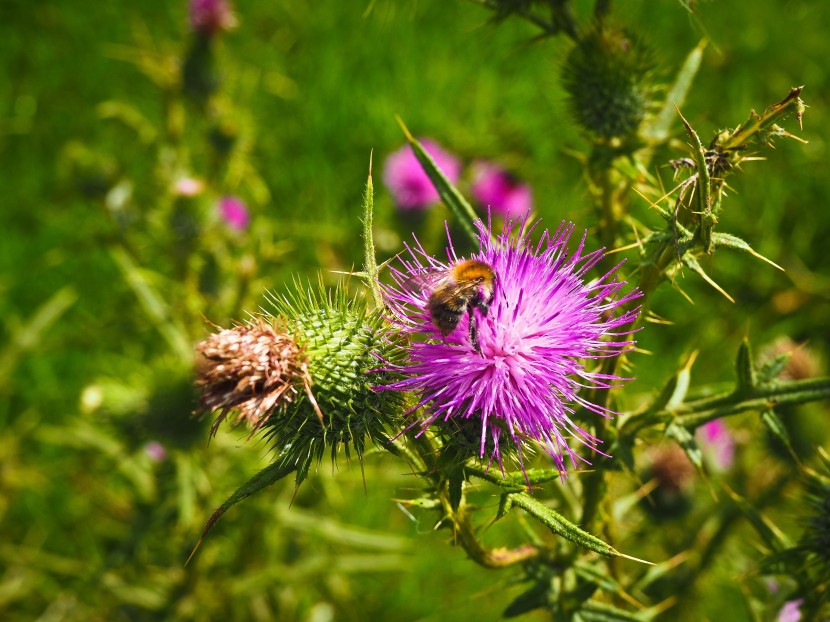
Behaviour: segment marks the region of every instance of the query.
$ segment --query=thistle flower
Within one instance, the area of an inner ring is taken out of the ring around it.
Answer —
[[[243,230],[248,227],[250,220],[250,215],[243,201],[237,197],[229,196],[224,196],[218,203],[218,207],[222,220],[231,228],[235,230]]]
[[[259,319],[252,324],[223,330],[212,335],[197,345],[197,351],[203,358],[195,385],[203,390],[199,402],[199,411],[219,413],[211,428],[211,435],[215,434],[218,427],[232,410],[237,411],[236,423],[245,421],[254,432],[263,426],[270,416],[295,401],[298,387],[308,388],[310,384],[306,358],[294,338],[278,327]]]
[[[227,0],[190,0],[188,16],[191,28],[196,32],[207,36],[211,36],[219,32],[232,29],[236,24],[236,19]]]
[[[522,183],[513,176],[499,166],[490,162],[478,161],[473,164],[473,181],[471,189],[471,193],[478,202],[495,213],[516,218],[526,217],[532,209],[532,191],[529,185]]]
[[[800,608],[803,602],[803,599],[797,599],[786,602],[779,612],[777,622],[800,622],[801,618],[802,618]]]
[[[701,426],[697,431],[697,438],[705,454],[716,468],[721,471],[729,469],[733,463],[735,450],[735,439],[723,420],[715,419]]]
[[[574,467],[589,461],[576,453],[571,444],[578,443],[598,452],[601,440],[579,426],[573,417],[576,407],[606,417],[616,413],[585,398],[584,390],[612,388],[624,378],[591,370],[587,361],[612,357],[632,347],[634,342],[607,340],[629,334],[625,328],[637,315],[638,309],[614,313],[640,295],[636,290],[621,296],[624,282],[612,280],[616,268],[590,282],[585,276],[603,257],[602,249],[584,254],[585,235],[571,254],[565,250],[575,225],[562,223],[555,232],[544,231],[538,244],[532,244],[526,220],[522,220],[515,236],[511,235],[517,223],[510,220],[496,240],[491,239],[491,227],[478,222],[480,249],[472,258],[488,264],[496,274],[495,296],[487,315],[474,309],[481,354],[472,345],[466,315],[446,338],[432,323],[426,307],[430,290],[409,285],[446,271],[458,261],[450,239],[447,251],[449,265],[427,254],[417,241],[400,268],[391,269],[396,284],[385,288],[385,298],[395,324],[413,338],[405,364],[386,367],[405,376],[383,389],[415,392],[419,401],[413,411],[423,409],[422,419],[415,423],[423,430],[434,423],[451,421],[478,426],[478,454],[482,459],[487,453],[503,467],[502,454],[505,447],[515,448],[522,466],[522,450],[540,444],[564,474],[566,457]]]
[[[654,488],[648,497],[642,500],[642,507],[657,520],[665,520],[679,517],[687,513],[692,508],[692,493],[694,484],[695,468],[682,448],[676,444],[657,446],[648,454],[648,462],[641,476],[643,480],[653,482]]]
[[[439,196],[432,183],[418,161],[409,145],[404,145],[402,148],[388,156],[384,164],[383,181],[400,210],[421,210],[439,201]],[[420,139],[421,144],[434,160],[444,175],[454,184],[458,181],[461,171],[461,165],[458,159],[444,150],[440,145],[429,139]]]

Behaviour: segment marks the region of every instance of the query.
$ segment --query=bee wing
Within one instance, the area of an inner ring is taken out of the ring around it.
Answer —
[[[405,284],[408,291],[427,295],[439,288],[451,282],[452,278],[449,270],[438,270],[426,271],[426,269],[423,273],[412,276]]]

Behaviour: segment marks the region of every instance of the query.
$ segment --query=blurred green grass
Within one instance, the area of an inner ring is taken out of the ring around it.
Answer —
[[[519,589],[466,561],[431,524],[412,524],[388,499],[404,495],[411,477],[389,460],[369,459],[366,496],[355,464],[332,475],[324,463],[320,476],[300,491],[296,504],[311,524],[286,526],[281,517],[294,493],[290,483],[249,502],[224,518],[192,567],[181,567],[208,511],[257,468],[267,449],[229,431],[207,449],[204,425],[190,422],[189,377],[140,306],[109,251],[119,233],[98,200],[83,197],[66,173],[67,146],[78,143],[111,160],[121,175],[149,180],[158,162],[134,132],[100,118],[99,104],[113,99],[131,103],[157,128],[165,118],[159,91],[132,66],[115,57],[145,32],[160,51],[179,54],[187,39],[185,2],[112,2],[83,8],[76,2],[33,3],[7,0],[0,9],[0,63],[7,78],[0,83],[0,168],[5,204],[0,214],[0,351],[9,365],[0,369],[1,522],[5,536],[1,551],[0,607],[5,619],[271,619],[493,620]],[[588,229],[596,225],[575,153],[586,145],[566,115],[557,70],[568,48],[564,40],[535,41],[531,26],[510,20],[494,27],[473,3],[418,0],[368,3],[261,3],[237,1],[240,27],[222,38],[219,54],[224,94],[243,115],[228,121],[252,139],[250,155],[271,196],[262,202],[243,186],[255,222],[250,237],[231,249],[231,268],[248,247],[272,251],[241,304],[255,310],[264,287],[279,289],[297,274],[350,269],[361,260],[359,205],[371,150],[377,179],[382,158],[404,142],[393,116],[399,113],[416,135],[432,136],[466,159],[489,157],[505,162],[533,185],[538,212],[549,226],[567,218]],[[830,226],[828,209],[825,36],[830,18],[820,1],[736,7],[727,3],[699,3],[700,16],[712,42],[684,111],[704,139],[784,96],[792,85],[806,84],[805,147],[788,140],[738,177],[720,228],[746,238],[758,251],[788,269],[785,275],[746,256],[718,253],[710,271],[737,302],[733,306],[689,274],[679,284],[696,299],[694,307],[668,288],[658,295],[653,308],[675,325],[644,330],[639,345],[658,355],[638,357],[634,393],[650,391],[691,349],[701,349],[694,380],[704,382],[730,378],[733,354],[744,333],[760,345],[784,334],[803,341],[825,362],[830,335],[830,260],[825,248]],[[617,7],[618,19],[637,28],[652,41],[665,81],[702,35],[679,3],[629,2]],[[392,553],[314,531],[319,516],[341,525],[407,536]],[[377,182],[378,228],[390,234],[385,257],[407,236],[388,197]],[[40,332],[31,331],[30,321],[66,285],[78,298]],[[85,388],[107,392],[116,383],[121,411],[104,413],[84,407]],[[134,188],[135,202],[150,213],[160,189],[150,184]],[[163,437],[169,457],[158,465],[147,459],[143,443]],[[149,267],[174,283],[170,257],[154,256]],[[658,218],[640,203],[637,216],[656,225]],[[827,414],[815,405],[807,409],[815,419]],[[700,617],[719,610],[717,598]],[[206,153],[193,153],[194,163],[207,161]]]

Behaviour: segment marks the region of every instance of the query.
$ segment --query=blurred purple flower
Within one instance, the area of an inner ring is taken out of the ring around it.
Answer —
[[[189,20],[192,30],[203,35],[212,36],[218,32],[232,29],[236,24],[236,19],[227,0],[190,0],[189,9]]]
[[[219,200],[219,209],[221,217],[226,224],[233,229],[238,230],[243,230],[248,227],[250,219],[249,213],[245,205],[240,198],[230,196],[226,196]]]
[[[778,622],[800,622],[802,615],[800,611],[800,607],[803,602],[803,599],[797,599],[785,603],[779,613]]]
[[[163,462],[167,456],[167,452],[164,446],[160,443],[156,441],[150,441],[145,446],[144,450],[153,462]]]
[[[617,414],[584,398],[584,390],[617,387],[624,378],[588,370],[584,360],[614,357],[634,346],[634,340],[614,341],[605,339],[630,334],[626,327],[635,319],[640,309],[614,312],[641,295],[637,289],[621,295],[625,282],[614,280],[615,268],[596,280],[588,280],[585,274],[603,258],[602,249],[583,255],[585,236],[570,254],[566,248],[575,225],[562,223],[555,232],[544,231],[538,244],[532,244],[526,220],[508,222],[498,239],[492,241],[490,227],[478,222],[480,249],[472,258],[487,263],[496,273],[495,297],[487,316],[476,311],[481,355],[471,345],[466,314],[454,331],[444,338],[432,322],[426,307],[430,289],[411,287],[411,283],[428,281],[452,267],[427,254],[418,241],[409,249],[412,260],[401,260],[403,267],[390,269],[396,285],[385,287],[385,297],[394,321],[405,334],[429,336],[431,340],[412,340],[406,363],[386,368],[405,377],[383,389],[417,392],[418,403],[411,412],[424,408],[425,415],[417,424],[423,429],[436,422],[466,422],[479,429],[474,434],[477,454],[483,458],[486,452],[502,466],[502,448],[516,449],[523,470],[523,444],[538,441],[564,474],[566,457],[574,467],[587,461],[568,446],[573,440],[597,452],[601,441],[582,428],[570,417],[578,407],[605,417]],[[452,264],[458,261],[450,239],[447,253]]]
[[[389,155],[384,163],[383,180],[399,209],[406,210],[420,210],[439,201],[439,196],[417,159],[409,145],[404,145],[401,149]],[[461,165],[458,159],[445,151],[435,142],[429,139],[419,139],[420,143],[433,159],[444,175],[454,184],[458,181],[461,171]]]
[[[473,165],[472,195],[481,205],[495,213],[516,218],[523,218],[531,211],[533,204],[532,191],[529,185],[521,182],[501,167],[493,163],[484,161],[477,161]]]
[[[700,443],[706,455],[710,457],[712,463],[720,470],[726,470],[731,467],[734,459],[735,445],[735,440],[729,429],[721,419],[717,419],[709,422],[700,427],[697,431],[698,442]]]

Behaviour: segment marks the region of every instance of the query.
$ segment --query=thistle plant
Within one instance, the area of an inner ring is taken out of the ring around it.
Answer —
[[[434,146],[417,141],[400,120],[409,148],[390,157],[409,166],[402,174],[392,165],[385,179],[400,207],[422,208],[440,198],[451,214],[454,231],[439,255],[428,252],[417,238],[387,264],[377,265],[373,235],[374,190],[370,171],[363,202],[364,266],[352,275],[363,289],[310,287],[296,281],[288,294],[269,294],[266,308],[245,324],[213,334],[197,347],[209,362],[197,381],[202,391],[200,410],[215,415],[214,429],[225,420],[246,424],[267,441],[274,461],[242,486],[209,518],[203,536],[234,504],[293,473],[299,487],[328,455],[366,461],[369,447],[403,461],[419,479],[419,491],[398,502],[409,511],[434,515],[435,528],[447,528],[472,561],[486,568],[514,568],[527,587],[504,611],[510,617],[543,608],[556,620],[654,620],[670,608],[682,611],[738,521],[747,520],[768,547],[756,557],[754,571],[792,576],[797,587],[791,595],[810,616],[827,615],[827,477],[796,454],[779,413],[783,408],[830,398],[830,378],[783,379],[786,356],[756,361],[747,337],[737,350],[734,380],[700,387],[692,383],[696,353],[666,373],[666,382],[634,397],[624,386],[637,375],[637,340],[657,317],[653,295],[688,271],[730,298],[699,261],[724,249],[738,250],[777,269],[739,236],[719,230],[730,177],[744,171],[775,140],[795,137],[780,124],[794,118],[800,126],[805,109],[800,87],[739,125],[718,131],[706,144],[680,111],[703,53],[703,45],[691,51],[673,84],[663,91],[652,83],[654,60],[643,41],[624,27],[612,25],[607,2],[597,2],[590,24],[581,26],[567,2],[481,0],[499,21],[515,15],[538,25],[546,36],[564,34],[574,42],[561,74],[575,120],[584,130],[588,152],[584,160],[599,242],[591,240],[584,224],[565,223],[547,230],[531,215],[507,216],[501,231],[484,222],[456,186],[459,164]],[[760,424],[789,451],[793,466],[760,485],[736,490],[716,478],[730,468],[738,451],[725,423],[731,416],[757,413]],[[765,512],[799,475],[807,477],[811,515],[797,544],[784,537]],[[432,300],[436,281],[446,284],[458,264],[471,261],[493,272],[492,286],[479,276],[443,310],[456,318],[449,330],[437,324]],[[519,545],[489,544],[485,525],[516,519],[527,539]],[[679,150],[663,166],[677,177],[668,193],[648,169],[662,149]],[[710,485],[713,499],[703,506],[692,494],[702,478]],[[701,444],[719,444],[719,467],[707,466]],[[748,605],[769,618],[780,603],[755,599]],[[699,516],[689,529],[672,531],[673,520]],[[672,533],[656,546],[655,523]],[[456,253],[458,234],[475,250]],[[671,139],[672,131],[683,132],[685,146]],[[626,263],[613,255],[634,250]]]

